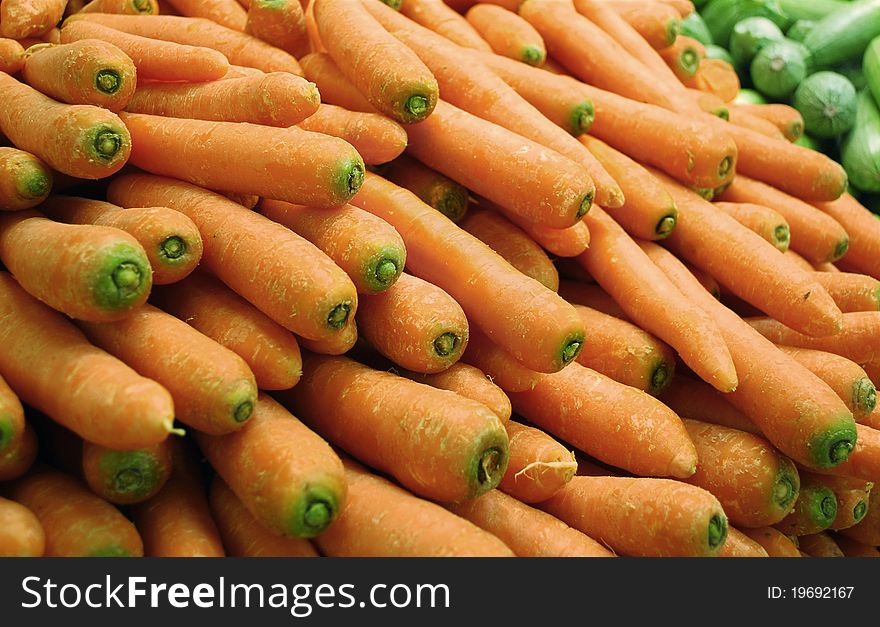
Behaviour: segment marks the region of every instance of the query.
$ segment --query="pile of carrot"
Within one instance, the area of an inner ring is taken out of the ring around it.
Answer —
[[[0,556],[786,556],[875,555],[880,544],[880,406],[880,223],[847,192],[841,166],[753,123],[729,103],[720,65],[715,79],[691,71],[704,52],[677,34],[684,2],[572,0],[461,0],[115,1],[3,0],[0,4],[0,514]]]

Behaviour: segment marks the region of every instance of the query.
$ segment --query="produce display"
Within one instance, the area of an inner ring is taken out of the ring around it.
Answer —
[[[880,557],[880,405],[880,172],[880,0],[0,0],[0,556],[89,556]]]

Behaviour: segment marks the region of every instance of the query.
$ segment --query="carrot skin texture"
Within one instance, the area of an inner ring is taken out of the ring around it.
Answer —
[[[19,39],[41,35],[49,31],[61,20],[66,4],[66,0],[37,0],[33,1],[19,0],[5,0],[0,7],[0,34],[5,37]]]
[[[837,221],[846,231],[849,237],[849,246],[845,258],[845,264],[852,267],[855,271],[867,274],[880,281],[880,225],[872,213],[848,193],[844,193],[840,198],[832,202],[812,202],[813,205]]]
[[[39,445],[37,435],[29,423],[25,423],[20,435],[14,438],[0,453],[0,481],[9,481],[17,479],[27,473],[34,463],[37,457]]]
[[[768,557],[766,550],[759,544],[732,526],[728,526],[728,534],[724,545],[718,557]]]
[[[573,453],[539,429],[514,421],[509,421],[506,426],[510,443],[510,450],[508,467],[498,489],[524,503],[537,503],[548,499],[571,480],[577,470],[578,465]]]
[[[453,391],[462,396],[476,401],[486,406],[507,426],[512,410],[510,401],[502,389],[497,386],[479,369],[458,361],[443,372],[432,374],[424,374],[410,371],[402,370],[400,375],[421,383],[440,389]]]
[[[410,190],[425,203],[433,207],[452,221],[458,223],[464,218],[468,210],[468,191],[464,186],[422,164],[418,161],[403,154],[381,170],[383,177],[399,186]]]
[[[798,538],[799,542],[798,549],[811,557],[844,557],[844,555],[835,541],[828,533],[824,532],[802,536]]]
[[[205,18],[231,29],[244,31],[247,19],[247,14],[244,8],[235,0],[167,0],[182,16]]]
[[[726,213],[745,226],[756,233],[784,253],[788,250],[790,243],[790,227],[784,217],[776,211],[766,206],[750,203],[736,203],[719,201],[713,203],[715,207]]]
[[[69,2],[65,14],[92,12],[103,13],[113,13],[139,15],[142,14],[159,14],[159,5],[157,0],[92,0],[87,2]],[[82,5],[81,8],[76,5]]]
[[[25,49],[17,40],[8,38],[0,37],[0,71],[12,75],[20,71],[24,63],[25,57]]]
[[[826,289],[843,313],[850,313],[864,311],[875,311],[880,310],[880,281],[867,275],[847,272],[833,271],[827,272],[819,271],[812,276]]]
[[[317,84],[322,98],[322,102],[338,105],[352,111],[375,113],[379,112],[354,85],[347,78],[327,52],[315,51],[301,58],[304,73],[307,79]],[[310,8],[314,5],[310,3]]]
[[[487,52],[491,50],[489,43],[485,40],[471,22],[451,9],[443,0],[413,0],[401,4],[399,11],[404,15],[420,25],[433,31],[461,46]]]
[[[405,129],[399,124],[382,115],[373,113],[353,112],[335,105],[321,104],[315,113],[298,123],[299,127],[306,130],[334,136],[343,139],[356,148],[366,164],[377,165],[389,162],[401,155],[408,144],[407,134]]]
[[[31,511],[19,503],[0,497],[0,557],[39,557],[43,555],[45,548],[45,534],[39,521]]]
[[[35,155],[10,147],[0,147],[0,211],[14,211],[31,208],[41,203],[45,199],[52,188],[53,180],[51,169]]]
[[[513,357],[502,349],[477,328],[470,328],[468,349],[464,353],[462,357],[463,362],[479,368],[495,383],[506,392],[512,392],[528,390],[535,386],[540,376],[538,372],[528,369]]]
[[[271,44],[298,58],[309,52],[309,44],[303,6],[299,0],[257,0],[249,3],[245,32]]]
[[[851,527],[844,529],[839,532],[843,537],[872,546],[876,546],[880,545],[880,499],[876,498],[869,498],[867,512],[859,523]]]
[[[745,432],[758,436],[762,435],[760,430],[750,418],[728,402],[724,395],[703,382],[684,376],[679,376],[674,379],[670,386],[660,396],[660,400],[683,418],[688,418]]]
[[[761,545],[765,550],[769,557],[801,557],[797,547],[785,534],[771,527],[763,527],[752,529],[743,529],[742,532],[751,539]]]
[[[547,52],[544,42],[540,35],[530,24],[515,13],[496,5],[488,4],[479,4],[467,11],[466,19],[479,33],[495,53],[530,65],[541,66],[546,59]]]
[[[864,364],[873,362],[880,358],[880,337],[877,333],[877,324],[880,320],[880,312],[855,312],[843,314],[841,332],[836,335],[820,337],[811,337],[798,332],[769,317],[758,317],[748,318],[747,322],[764,337],[778,344],[794,347],[820,350],[837,354],[857,363]]]

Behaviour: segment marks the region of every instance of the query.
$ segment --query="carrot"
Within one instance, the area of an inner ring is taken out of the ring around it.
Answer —
[[[245,27],[245,32],[287,52],[297,58],[308,52],[309,45],[303,6],[299,0],[253,0],[247,8],[247,21]]]
[[[405,370],[399,371],[400,375],[435,388],[452,391],[462,396],[476,401],[484,405],[492,411],[503,423],[507,424],[511,415],[511,404],[509,399],[501,388],[496,385],[480,370],[473,366],[458,362],[442,372],[431,374],[423,374]]]
[[[382,28],[361,3],[355,0],[314,0],[314,15],[319,34],[328,52],[340,69],[377,109],[401,123],[410,123],[422,120],[431,115],[438,98],[438,86],[434,77],[418,56]]]
[[[880,431],[863,424],[857,424],[858,439],[853,451],[847,460],[830,471],[823,471],[831,474],[862,479],[866,481],[875,482],[880,478]]]
[[[0,5],[0,36],[17,39],[41,35],[49,31],[61,20],[66,4],[66,0],[4,0]]]
[[[407,133],[400,125],[382,115],[373,113],[353,112],[338,106],[327,104],[321,104],[316,112],[298,123],[299,127],[308,131],[330,135],[346,140],[359,152],[365,163],[372,165],[386,163],[401,155],[407,145]]]
[[[307,539],[280,536],[267,529],[248,510],[221,478],[215,476],[210,489],[211,510],[220,530],[227,553],[230,557],[318,557],[318,553]]]
[[[39,557],[44,554],[45,544],[45,534],[39,520],[31,511],[19,503],[0,497],[0,557]]]
[[[876,498],[869,498],[867,511],[859,523],[851,527],[841,530],[837,536],[840,540],[847,539],[872,546],[876,546],[880,545],[880,499]]]
[[[53,178],[51,170],[37,157],[27,152],[10,147],[0,147],[0,211],[13,211],[30,208],[36,206],[46,198],[53,185]]]
[[[738,174],[733,184],[718,197],[726,201],[755,203],[771,207],[784,217],[791,229],[791,237],[790,248],[814,263],[838,260],[848,251],[849,236],[842,226],[831,217],[815,209],[808,204],[762,182]]]
[[[25,426],[24,410],[19,399],[3,378],[0,375],[0,453],[15,444],[22,436]]]
[[[325,339],[315,340],[298,336],[297,341],[302,348],[308,351],[320,354],[329,355],[342,355],[346,353],[354,347],[358,340],[357,324],[355,318],[350,318],[340,330],[333,337]]]
[[[727,536],[727,519],[717,499],[704,490],[672,480],[599,476],[577,476],[539,507],[609,547],[617,553],[634,556],[716,556],[721,549]]]
[[[880,320],[880,313],[876,312],[856,312],[843,314],[842,329],[838,335],[823,337],[810,337],[796,331],[771,318],[763,317],[748,318],[747,322],[762,335],[775,343],[793,347],[813,349],[837,354],[860,364],[873,362],[880,358],[880,337],[877,333],[877,325]]]
[[[760,429],[744,414],[728,402],[725,397],[710,386],[701,381],[685,376],[679,376],[674,378],[669,387],[659,396],[660,400],[680,416],[757,435],[761,435]]]
[[[346,484],[340,460],[327,443],[267,395],[261,395],[256,403],[254,416],[247,428],[224,436],[211,436],[197,432],[196,440],[210,463],[254,517],[270,530],[283,536],[305,538],[322,533],[337,518],[346,501]],[[302,388],[302,381],[294,390]]]
[[[842,271],[836,266],[830,262],[824,262],[819,264],[815,264],[813,267],[817,272],[828,273],[841,273]]]
[[[719,59],[711,59],[705,58],[700,61],[699,67],[693,80],[695,87],[699,90],[715,95],[725,102],[732,102],[737,96],[741,87],[739,77],[732,65],[726,61]],[[774,127],[768,126],[765,131],[773,138],[783,139],[785,137]],[[733,114],[729,113],[731,122],[738,125],[743,116],[739,114]]]
[[[829,528],[837,516],[838,504],[834,493],[829,487],[809,473],[802,473],[800,493],[789,514],[775,524],[775,528],[786,534],[799,536],[817,533]]]
[[[119,170],[128,159],[131,148],[131,140],[127,128],[114,113],[92,105],[70,105],[59,103],[0,71],[0,88],[4,93],[4,102],[0,109],[0,129],[18,148],[34,154],[53,168],[71,176],[94,179],[108,176]],[[38,119],[41,123],[33,124]]]
[[[816,280],[827,290],[841,310],[846,313],[877,311],[880,307],[880,281],[864,274],[844,272],[816,272],[814,275]]]
[[[572,364],[562,371],[551,375],[542,375],[534,389],[509,394],[514,411],[536,425],[604,462],[640,475],[687,477],[693,474],[697,459],[693,446],[679,418],[663,404],[641,391],[616,382],[579,364]]]
[[[266,199],[260,206],[260,212],[270,219],[289,228],[312,243],[324,252],[350,276],[359,293],[374,294],[390,288],[399,278],[406,260],[406,252],[403,241],[394,228],[384,221],[363,210],[348,204],[336,210],[322,210]]]
[[[286,52],[250,35],[225,27],[206,19],[163,15],[140,16],[97,14],[79,14],[69,17],[65,24],[65,29],[75,21],[83,20],[99,24],[134,35],[203,48],[212,48],[227,57],[229,63],[255,68],[268,72],[288,72],[302,76],[302,70],[295,58]]]
[[[548,256],[532,238],[497,212],[481,209],[476,211],[471,210],[465,218],[459,223],[460,227],[482,241],[505,259],[522,273],[535,279],[553,291],[557,291],[559,282],[558,274]]]
[[[572,226],[562,229],[558,229],[531,222],[520,216],[484,199],[480,199],[480,206],[492,209],[501,214],[527,234],[533,241],[550,253],[564,257],[574,257],[582,253],[589,247],[590,237],[589,229],[583,220],[579,220]]]
[[[600,283],[621,306],[634,323],[674,347],[687,364],[705,380],[725,393],[737,387],[737,375],[726,346],[717,328],[708,315],[684,299],[672,283],[648,261],[645,255],[621,228],[604,212],[595,208],[587,217],[586,221],[591,232],[592,246],[577,259]],[[606,263],[611,256],[619,260],[614,264]]]
[[[849,238],[849,245],[844,262],[847,267],[852,267],[850,271],[864,273],[880,280],[880,223],[873,214],[857,201],[852,195],[845,193],[838,200],[831,202],[814,202],[813,205],[839,223],[845,230]]]
[[[721,502],[726,514],[734,524],[752,527],[772,525],[784,519],[795,504],[801,484],[797,470],[791,460],[778,453],[766,439],[738,430],[685,418],[684,424],[695,446],[699,460],[696,472],[684,481],[709,491]]]
[[[751,329],[740,317],[723,306],[703,288],[674,256],[654,244],[642,243],[642,247],[651,260],[665,273],[686,298],[709,314],[720,330],[740,375],[738,388],[725,397],[752,420],[769,440],[790,458],[812,468],[831,468],[845,461],[855,446],[856,434],[852,415],[836,394],[817,377]]]
[[[811,557],[844,557],[844,555],[835,541],[825,532],[821,532],[816,534],[811,534],[799,537],[799,550],[805,553]]]
[[[29,474],[11,486],[10,497],[34,513],[45,531],[45,556],[50,557],[110,557],[143,556],[142,542],[133,524],[124,517],[117,509],[89,491],[80,481],[69,475],[46,468],[42,468]]]
[[[863,369],[848,359],[832,353],[816,350],[781,346],[780,349],[816,375],[837,393],[853,414],[855,420],[860,423],[873,411],[877,403],[877,395],[875,387]]]
[[[258,205],[261,200],[259,196],[250,194],[241,194],[233,192],[221,192],[222,195],[247,209],[253,209]]]
[[[61,32],[61,42],[66,44],[85,39],[100,39],[116,46],[129,56],[136,66],[138,78],[144,80],[183,81],[190,82],[209,81],[222,78],[229,68],[229,63],[223,54],[209,47],[186,45],[139,36],[104,26],[98,23],[82,20],[67,22]]]
[[[484,39],[485,35],[479,27],[470,20],[463,17],[448,6],[441,0],[410,0],[401,4],[400,9],[401,13],[415,22],[462,46],[488,52],[492,50],[490,46],[491,42]]]
[[[135,505],[131,510],[135,524],[143,540],[146,557],[224,557],[224,551],[219,532],[210,512],[204,492],[201,470],[188,446],[176,440],[172,445],[173,467],[171,475],[160,492],[147,501]]]
[[[444,290],[461,305],[473,326],[479,326],[495,342],[526,367],[538,371],[557,371],[577,357],[584,339],[584,329],[574,309],[555,294],[533,279],[524,276],[478,240],[460,229],[411,193],[368,172],[364,185],[352,202],[389,222],[398,230],[407,246],[408,254],[407,264],[412,273]],[[451,251],[455,251],[456,264],[450,264]]]
[[[803,257],[790,248],[784,252],[784,256],[793,262],[801,269],[806,272],[814,272],[815,270],[813,265]]]
[[[517,360],[494,343],[476,327],[471,327],[469,331],[469,340],[467,349],[462,356],[463,362],[474,366],[485,372],[490,379],[506,392],[529,390],[537,383],[539,373],[531,370],[520,364]]]
[[[782,252],[786,252],[789,248],[790,238],[790,228],[784,217],[775,210],[763,205],[749,203],[727,202],[715,202],[714,206],[725,213],[750,230],[755,232]]]
[[[10,74],[14,74],[20,71],[24,63],[25,57],[25,49],[16,39],[0,38],[0,72],[4,72]]]
[[[29,423],[25,423],[24,427],[20,435],[15,438],[5,447],[0,452],[0,481],[11,481],[24,475],[31,467],[36,459],[38,451],[38,438]]]
[[[0,259],[21,285],[31,294],[52,307],[74,318],[97,321],[115,320],[125,316],[145,302],[149,294],[152,283],[149,261],[143,248],[134,237],[115,228],[93,225],[66,225],[52,221],[32,210],[0,214]]]
[[[520,557],[615,557],[612,553],[598,542],[547,513],[534,509],[499,491],[494,490],[473,500],[450,506],[451,511],[499,538]]]
[[[479,3],[479,0],[443,0],[446,4],[458,12],[464,13],[469,9]],[[512,12],[516,12],[523,0],[485,0],[485,3],[500,6]]]
[[[546,58],[546,48],[542,37],[533,26],[515,13],[497,5],[480,3],[469,9],[465,17],[470,24],[489,45],[495,53],[530,65],[542,66]]]
[[[721,557],[768,557],[766,550],[759,544],[740,531],[731,526],[728,526],[728,534],[725,543],[718,556]]]
[[[679,39],[681,14],[674,7],[662,2],[610,2],[609,4],[617,13],[637,30],[651,46],[658,50],[663,49],[676,43]]]
[[[851,527],[859,523],[867,514],[870,495],[873,488],[873,482],[854,480],[848,478],[819,475],[815,475],[816,480],[825,485],[833,491],[837,501],[837,515],[828,528],[835,530],[840,530]]]
[[[730,106],[735,111],[745,112],[768,121],[778,128],[789,141],[794,142],[802,136],[804,131],[804,122],[800,113],[792,107],[784,104],[758,104],[735,103]]]
[[[669,347],[631,323],[577,304],[576,308],[591,336],[578,358],[579,363],[626,385],[637,388],[656,396],[662,392],[672,381],[675,365],[675,356]]]
[[[255,124],[174,119],[142,114],[122,113],[134,141],[131,163],[154,174],[171,176],[203,186],[322,207],[338,207],[349,200],[360,186],[364,171],[363,160],[351,145],[339,139],[293,127],[278,129]],[[210,143],[201,140],[209,136]]]
[[[572,479],[578,466],[573,453],[539,429],[514,421],[509,421],[506,426],[509,438],[509,464],[498,489],[525,503],[536,503],[548,499]]]
[[[128,505],[144,501],[158,493],[168,479],[171,471],[171,457],[170,442],[166,441],[152,447],[130,451],[119,451],[87,442],[82,443],[82,475],[92,491],[107,501],[120,505]]]
[[[468,192],[466,188],[440,173],[425,166],[418,161],[405,155],[401,155],[382,169],[382,174],[385,178],[399,186],[408,189],[421,199],[425,203],[433,207],[448,218],[456,223],[463,219],[467,212],[468,206]]]
[[[144,250],[153,272],[153,285],[169,284],[181,280],[192,272],[201,260],[203,245],[198,229],[191,219],[177,211],[164,207],[158,207],[123,209],[110,203],[66,196],[54,196],[40,206],[40,210],[53,220],[69,224],[89,224],[117,228],[128,233],[138,241]]]
[[[108,190],[108,198],[124,206],[156,203],[176,209],[188,215],[198,226],[205,244],[203,259],[204,266],[230,287],[279,324],[309,339],[328,339],[337,334],[357,309],[357,295],[354,286],[342,270],[314,246],[285,228],[251,212],[223,197],[189,184],[164,178],[145,175],[128,175],[116,179]],[[261,275],[272,281],[257,281],[252,278]],[[267,249],[274,251],[271,256],[264,255]]]
[[[587,283],[578,280],[562,279],[560,283],[559,294],[571,303],[587,307],[622,320],[629,320],[626,314],[613,298],[598,285]]]
[[[880,557],[880,552],[874,546],[870,546],[854,540],[850,538],[837,535],[835,540],[842,551],[845,557],[862,557],[875,558]]]
[[[302,67],[307,79],[317,84],[323,101],[341,106],[352,111],[369,112],[377,112],[377,110],[366,98],[347,78],[328,54],[321,52],[314,52],[301,58]],[[311,2],[308,7],[313,7],[315,3]]]
[[[498,538],[436,504],[420,499],[383,478],[372,474],[358,464],[344,458],[345,478],[350,489],[347,506],[335,524],[314,540],[324,555],[340,557],[435,557],[454,556],[513,557],[511,550]]]
[[[254,376],[245,362],[236,354],[198,332],[188,325],[150,305],[145,305],[125,319],[110,323],[81,323],[81,327],[92,342],[114,355],[131,366],[141,374],[157,381],[168,389],[174,400],[177,418],[189,426],[214,435],[229,433],[238,429],[251,417],[257,397],[257,389]]]
[[[18,43],[26,50],[32,46],[38,44],[42,44],[46,43],[57,44],[61,43],[60,38],[60,28],[54,27],[53,28],[38,36],[17,39]]]
[[[170,5],[182,15],[195,18],[205,18],[228,28],[243,32],[247,21],[247,11],[235,0],[167,0]]]
[[[676,39],[674,43],[660,50],[659,54],[668,67],[682,84],[689,87],[696,87],[695,77],[706,54],[705,48],[700,42],[689,37],[681,36]]]
[[[653,240],[665,238],[673,231],[677,222],[678,212],[674,201],[663,185],[643,167],[622,153],[616,150],[599,139],[586,135],[579,138],[620,185],[626,199],[625,205],[617,209],[607,209],[608,213],[628,232],[639,238]]]
[[[771,138],[777,139],[781,139],[785,138],[781,131],[771,122],[763,118],[731,106],[728,110],[728,121],[739,126],[750,129]],[[703,66],[701,65],[701,74]]]
[[[275,72],[247,77],[204,83],[149,83],[139,86],[127,108],[128,112],[183,118],[188,118],[226,122],[244,122],[280,127],[288,127],[301,122],[318,110],[320,99],[316,86],[302,78],[285,72]]]
[[[90,2],[86,2],[79,10],[70,12],[70,6],[65,13],[113,13],[139,15],[143,14],[147,15],[159,13],[159,6],[157,0],[91,0]]]
[[[718,96],[712,93],[702,91],[692,88],[687,88],[687,91],[692,99],[696,102],[702,111],[709,113],[724,120],[729,121],[730,117],[730,106]]]
[[[783,558],[794,557],[801,557],[798,547],[783,533],[771,527],[763,527],[754,529],[747,529],[741,530],[744,534],[762,546],[770,557],[779,557]]]
[[[775,316],[788,324],[814,336],[832,335],[840,329],[841,313],[832,299],[815,279],[813,273],[801,272],[779,255],[778,251],[761,237],[725,213],[665,176],[659,175],[678,206],[680,211],[676,229],[667,240],[669,247],[683,258],[712,275],[736,295],[763,311]]]

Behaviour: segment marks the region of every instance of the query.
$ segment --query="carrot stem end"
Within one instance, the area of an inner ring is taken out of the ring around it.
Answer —
[[[577,105],[572,111],[570,119],[571,123],[571,133],[576,136],[587,133],[591,127],[595,118],[595,108],[592,102],[588,100]]]
[[[877,398],[876,389],[873,383],[867,378],[858,379],[854,384],[853,393],[853,405],[867,414],[871,413],[876,406]]]
[[[677,216],[674,212],[665,216],[656,224],[655,231],[656,235],[660,238],[664,238],[670,235],[673,231],[677,223]]]
[[[327,323],[331,328],[338,329],[343,327],[346,323],[350,315],[351,307],[349,302],[345,302],[337,305],[332,309],[327,318]]]
[[[708,544],[711,549],[719,548],[726,540],[728,531],[726,518],[718,514],[711,516],[708,526]]]
[[[185,255],[187,251],[187,246],[185,241],[181,238],[177,236],[173,236],[166,239],[160,244],[159,253],[160,258],[167,261],[174,261],[179,259]]]
[[[857,522],[861,521],[864,516],[866,515],[868,507],[866,502],[864,500],[860,500],[853,509],[853,521]]]
[[[461,343],[461,338],[457,335],[451,332],[446,332],[436,338],[433,343],[435,353],[442,357],[447,357],[453,354],[457,350]]]
[[[529,45],[523,48],[521,52],[521,60],[528,65],[539,66],[545,61],[545,53],[537,47]]]
[[[122,79],[117,71],[109,69],[105,69],[98,72],[95,77],[95,86],[98,91],[105,94],[112,95],[119,91],[122,83]]]

